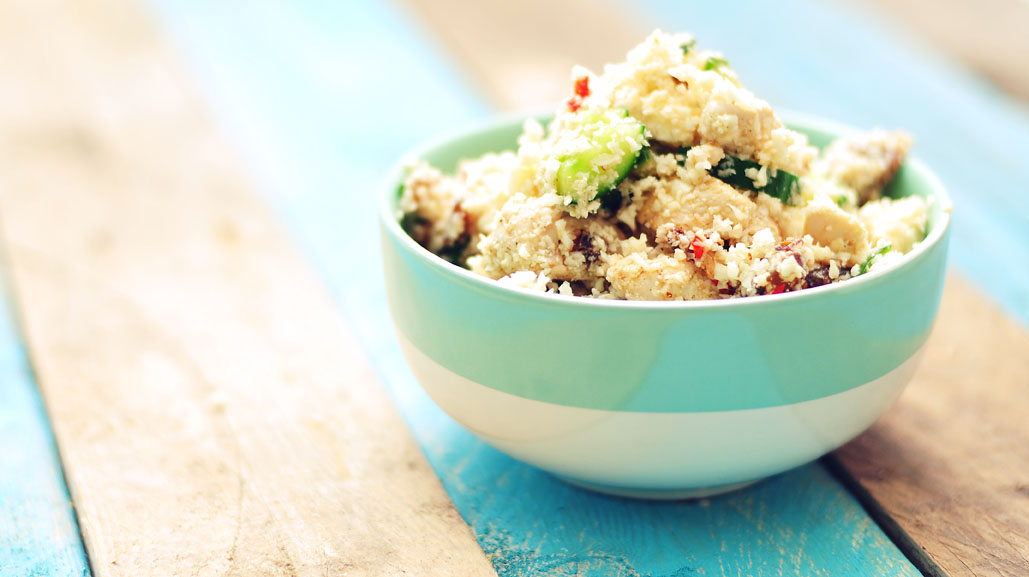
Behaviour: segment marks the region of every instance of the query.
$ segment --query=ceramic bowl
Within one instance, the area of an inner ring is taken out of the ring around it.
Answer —
[[[380,217],[388,300],[400,345],[414,375],[434,401],[457,422],[498,450],[578,485],[613,494],[651,498],[697,497],[731,490],[817,459],[863,432],[888,408],[911,378],[936,316],[944,282],[950,203],[940,182],[922,163],[909,158],[887,192],[896,196],[919,195],[931,199],[928,237],[896,266],[840,283],[789,293],[741,299],[686,302],[627,302],[560,296],[507,287],[442,260],[413,241],[397,223],[397,189],[403,179],[403,166],[394,168],[381,192]],[[443,171],[454,171],[458,160],[515,147],[524,117],[508,117],[437,140],[414,153]],[[819,120],[803,119],[788,123],[822,147],[845,129]]]

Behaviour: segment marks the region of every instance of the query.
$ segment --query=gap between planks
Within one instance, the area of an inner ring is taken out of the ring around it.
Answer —
[[[95,576],[127,575],[496,575],[393,408],[332,302],[230,157],[160,35],[133,1],[107,0],[86,4],[56,0],[43,2],[0,2],[0,64],[10,83],[0,96],[0,216],[26,337],[63,460]]]
[[[959,275],[952,274],[948,279],[937,323],[915,379],[896,405],[871,430],[830,457],[852,482],[850,487],[917,567],[927,574],[1021,576],[1029,573],[1029,433],[1025,421],[1029,411],[1029,335]],[[472,11],[460,0],[405,0],[417,15],[430,24],[442,44],[470,69],[493,100],[508,109],[552,106],[570,95],[570,67],[578,63],[599,71],[605,62],[618,61],[650,31],[633,11],[576,0],[557,4],[543,0],[484,5]]]

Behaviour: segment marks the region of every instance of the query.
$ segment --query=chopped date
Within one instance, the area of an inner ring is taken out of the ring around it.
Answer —
[[[832,279],[830,278],[828,265],[824,265],[810,271],[804,278],[805,288],[810,288],[830,284]]]
[[[593,238],[588,232],[581,230],[576,236],[573,243],[573,251],[580,252],[584,255],[587,265],[591,265],[599,258],[599,254],[594,247],[593,242]]]
[[[627,238],[634,236],[634,230],[628,225],[621,221],[616,222],[616,226],[621,233]]]

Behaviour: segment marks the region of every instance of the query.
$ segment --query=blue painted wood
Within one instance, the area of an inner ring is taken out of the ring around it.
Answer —
[[[724,51],[743,80],[756,93],[778,107],[807,112],[861,127],[903,128],[916,136],[913,153],[929,163],[947,186],[955,206],[950,250],[951,262],[1024,323],[1029,323],[1029,178],[1017,176],[1026,172],[1025,151],[1029,150],[1029,109],[953,62],[917,43],[902,32],[845,3],[789,0],[774,2],[744,0],[733,3],[734,17],[727,18],[724,11],[702,1],[646,0],[631,4],[649,20],[665,30],[694,30],[700,45]],[[1011,54],[1013,67],[1026,56]]]
[[[918,575],[917,571],[888,540],[854,500],[818,465],[807,466],[730,497],[697,503],[649,503],[604,497],[572,488],[496,452],[456,426],[417,387],[396,346],[383,295],[374,199],[381,176],[396,157],[419,140],[464,122],[484,117],[491,111],[456,70],[446,65],[438,48],[401,13],[391,5],[323,2],[260,3],[151,0],[162,22],[173,32],[221,121],[240,148],[261,185],[330,286],[451,497],[501,575],[779,575]]]
[[[0,575],[24,577],[77,577],[89,575],[88,565],[44,409],[23,349],[3,284],[6,278],[0,264]]]

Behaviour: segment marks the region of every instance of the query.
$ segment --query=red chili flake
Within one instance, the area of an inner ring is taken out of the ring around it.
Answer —
[[[574,112],[578,111],[582,104],[582,100],[576,96],[571,96],[567,101],[567,106],[570,111]]]
[[[591,92],[589,86],[589,76],[584,76],[577,79],[574,84],[574,94],[582,98],[585,98],[590,95]]]
[[[704,238],[699,235],[695,235],[690,245],[696,259],[702,259],[705,252],[704,245],[703,247]]]
[[[775,287],[773,291],[769,294],[779,294],[784,292],[786,287],[785,283],[782,283]]]
[[[665,295],[667,299],[671,299],[673,297],[673,293],[669,292],[666,292]]]

